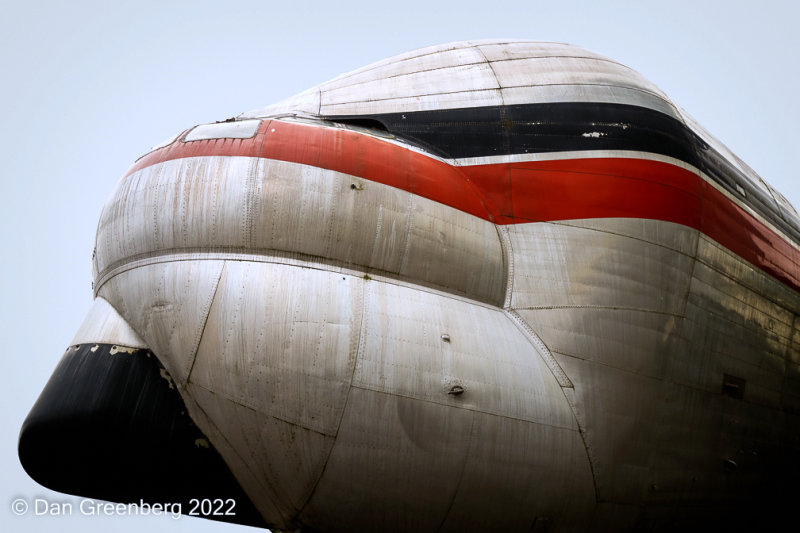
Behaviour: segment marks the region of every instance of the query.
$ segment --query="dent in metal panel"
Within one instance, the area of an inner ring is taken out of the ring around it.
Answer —
[[[147,348],[147,344],[105,299],[99,297],[94,300],[93,305],[70,343],[71,346],[90,343],[113,344],[134,348]]]
[[[189,380],[219,396],[271,416],[326,435],[336,435],[355,362],[361,313],[361,279],[343,274],[293,266],[242,261],[227,261],[225,265]]]
[[[435,531],[445,518],[457,488],[469,445],[473,413],[469,411],[449,406],[357,388],[352,388],[340,431],[323,475],[300,519],[307,525],[334,530],[403,532],[408,531]]]
[[[574,421],[557,382],[534,346],[502,311],[410,288],[391,285],[374,280],[369,282],[365,297],[363,343],[353,378],[355,386],[482,412],[492,413],[558,427],[574,428]],[[466,391],[458,396],[446,394],[456,384]],[[440,336],[446,333],[451,340],[445,343]]]
[[[223,265],[222,261],[199,260],[159,263],[127,270],[109,279],[99,290],[99,296],[107,300],[143,339],[179,385],[185,384],[190,369],[201,337]]]

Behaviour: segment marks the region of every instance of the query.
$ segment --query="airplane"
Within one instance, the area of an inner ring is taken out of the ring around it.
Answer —
[[[611,59],[569,44],[498,39],[449,43],[409,52],[357,69],[276,104],[183,131],[138,159],[119,182],[102,210],[92,259],[94,304],[21,428],[18,453],[29,476],[53,490],[107,501],[179,506],[183,514],[272,529],[310,531],[636,531],[748,529],[791,519],[800,477],[800,216],[786,199],[642,75]]]

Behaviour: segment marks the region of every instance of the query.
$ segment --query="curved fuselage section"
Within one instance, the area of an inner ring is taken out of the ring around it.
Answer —
[[[101,308],[73,345],[111,340],[122,323],[161,361],[193,421],[219,453],[268,526],[326,531],[667,529],[721,523],[742,527],[797,495],[792,483],[798,473],[800,389],[796,346],[800,255],[798,217],[784,199],[643,81],[614,62],[541,44],[465,44],[387,61],[325,84],[275,109],[252,112],[236,120],[194,127],[139,160],[119,183],[101,214],[94,260],[94,290]],[[523,66],[551,83],[518,82]],[[470,78],[469,91],[453,88],[453,75]],[[586,75],[579,61],[602,65]]]

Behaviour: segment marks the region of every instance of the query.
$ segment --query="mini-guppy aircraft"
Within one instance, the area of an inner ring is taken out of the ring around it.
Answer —
[[[101,213],[93,261],[95,303],[21,429],[19,459],[34,480],[57,491],[120,502],[181,504],[183,513],[269,528],[324,532],[603,531],[744,528],[791,516],[800,490],[800,217],[782,196],[642,76],[615,61],[569,44],[495,40],[451,43],[403,54],[338,77],[278,104],[188,129],[141,157],[121,179]]]

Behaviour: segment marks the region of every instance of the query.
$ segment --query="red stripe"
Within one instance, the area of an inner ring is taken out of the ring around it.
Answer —
[[[253,139],[226,139],[178,142],[144,156],[129,170],[128,174],[156,163],[179,158],[201,156],[236,156],[259,157],[311,165],[344,173],[405,190],[498,224],[614,217],[652,219],[677,223],[696,229],[795,290],[800,290],[799,268],[800,256],[795,248],[767,226],[738,206],[696,174],[681,167],[659,161],[621,158],[589,158],[455,167],[404,147],[352,131],[277,121],[264,121]]]
[[[492,217],[476,191],[456,167],[405,148],[349,130],[312,126],[276,121],[264,121],[253,139],[222,139],[185,142],[177,141],[169,146],[150,153],[140,159],[129,169],[128,174],[162,161],[195,156],[236,156],[259,157],[305,164],[336,171],[392,186],[442,203],[489,221]]]

